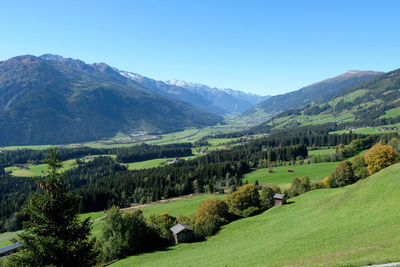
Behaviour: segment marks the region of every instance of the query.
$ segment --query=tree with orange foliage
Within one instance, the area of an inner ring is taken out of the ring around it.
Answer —
[[[396,160],[396,155],[394,149],[389,145],[383,145],[378,143],[373,146],[364,156],[368,171],[371,175],[393,164]]]
[[[323,184],[325,188],[328,188],[328,182],[330,178],[331,177],[327,176],[322,180],[322,184]]]

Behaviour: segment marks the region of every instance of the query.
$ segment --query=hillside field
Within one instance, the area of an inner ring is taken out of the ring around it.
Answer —
[[[245,175],[242,180],[243,182],[247,180],[250,183],[255,183],[256,179],[261,184],[274,184],[278,185],[282,188],[288,188],[294,178],[302,176],[308,176],[311,181],[316,181],[324,179],[327,176],[331,175],[334,170],[339,162],[325,162],[321,163],[318,163],[299,165],[281,166],[272,168],[274,173],[269,173],[267,168],[258,169]],[[288,172],[288,169],[292,169],[294,172]]]
[[[400,164],[396,164],[364,180],[343,188],[314,190],[292,199],[292,204],[275,207],[257,216],[239,220],[224,226],[221,231],[204,242],[177,245],[158,251],[136,255],[116,262],[111,266],[359,266],[400,261],[400,207],[399,203],[400,183],[398,176],[400,169]]]
[[[151,204],[145,207],[141,208],[143,215],[147,218],[152,214],[159,215],[165,212],[173,216],[183,215],[188,216],[196,211],[198,207],[201,202],[207,199],[213,198],[217,198],[224,199],[227,195],[219,194],[201,194],[203,195],[198,195],[171,201],[164,203],[160,202],[155,204]],[[93,227],[91,234],[92,236],[99,237],[101,234],[102,225],[104,224],[104,220],[101,220],[94,222]],[[94,212],[80,215],[81,220],[89,215],[94,219],[101,217],[105,215],[103,212]]]

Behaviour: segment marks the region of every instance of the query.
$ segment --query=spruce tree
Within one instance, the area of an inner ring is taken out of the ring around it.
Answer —
[[[78,209],[80,199],[78,195],[69,192],[68,186],[64,182],[65,174],[59,174],[58,171],[62,166],[61,162],[57,159],[57,153],[55,148],[50,148],[50,158],[45,161],[49,166],[49,174],[47,178],[36,181],[43,192],[32,194],[27,201],[24,208],[25,213],[29,216],[29,220],[23,224],[24,231],[18,236],[18,240],[22,245],[19,252],[10,257],[10,266],[89,266],[95,264],[96,254],[94,250],[94,241],[89,239],[90,232],[92,225],[89,218],[81,222],[78,217]]]

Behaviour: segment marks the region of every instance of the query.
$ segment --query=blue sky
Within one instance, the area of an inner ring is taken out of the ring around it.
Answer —
[[[104,62],[117,68],[138,73],[160,80],[177,79],[202,83],[222,88],[231,88],[265,95],[282,93],[295,90],[312,83],[355,69],[389,71],[400,67],[400,1],[251,1],[213,1],[175,0],[109,1],[17,1],[1,2],[0,15],[0,61],[14,56],[26,54],[40,55],[46,53],[58,54],[66,57],[79,58],[89,63]]]

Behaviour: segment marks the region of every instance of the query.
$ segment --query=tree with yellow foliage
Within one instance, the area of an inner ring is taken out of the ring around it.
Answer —
[[[396,160],[396,155],[394,149],[389,145],[383,145],[378,143],[373,146],[364,156],[368,171],[371,175],[393,164]]]

